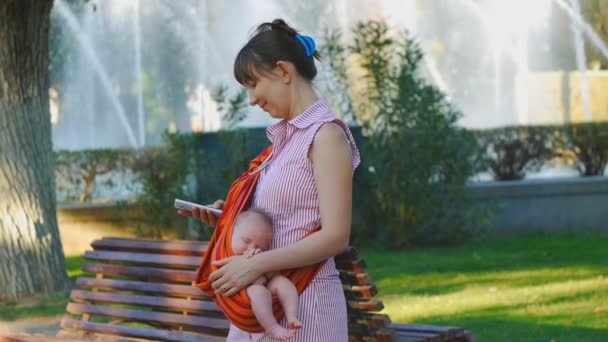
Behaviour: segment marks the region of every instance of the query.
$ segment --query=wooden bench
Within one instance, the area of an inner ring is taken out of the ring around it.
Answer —
[[[224,341],[230,324],[212,300],[193,285],[196,269],[207,246],[207,242],[116,238],[105,238],[92,242],[93,251],[87,251],[84,256],[87,262],[81,268],[93,277],[78,277],[66,311],[74,317],[61,320],[62,331],[56,337],[80,340],[114,341]],[[377,291],[365,269],[366,264],[352,247],[336,259],[348,305],[349,341],[471,341],[472,337],[460,328],[401,324],[392,324],[388,316],[377,312],[383,309],[382,302],[374,298]]]

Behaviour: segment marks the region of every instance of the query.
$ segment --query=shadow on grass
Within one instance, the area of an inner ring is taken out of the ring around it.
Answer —
[[[364,254],[368,266],[368,271],[385,294],[444,294],[461,290],[469,284],[481,285],[501,282],[504,286],[516,287],[531,286],[566,280],[579,280],[602,275],[608,275],[608,260],[605,256],[604,248],[608,243],[608,235],[591,235],[559,234],[551,235],[537,234],[524,237],[506,237],[468,243],[460,247],[419,249],[389,252],[371,251]]]
[[[467,308],[465,299],[465,305],[456,311],[428,308],[428,310],[414,315],[409,319],[399,312],[399,306],[393,307],[390,313],[394,321],[401,323],[417,323],[458,326],[470,331],[476,336],[479,341],[608,341],[608,303],[602,293],[595,288],[578,289],[572,294],[566,288],[564,293],[555,293],[539,291],[540,297],[512,301],[511,303],[490,303],[486,306],[473,304]],[[390,299],[386,298],[385,303]]]
[[[51,316],[60,315],[64,313],[68,302],[69,292],[58,292],[45,296],[40,296],[32,297],[15,302],[2,303],[0,306],[0,320],[7,321],[12,321],[24,318]]]
[[[53,316],[64,314],[69,297],[69,291],[63,291],[41,296],[34,296],[15,301],[0,303],[0,320],[7,321],[13,321],[23,318],[27,318]],[[83,260],[82,256],[68,256],[65,258],[66,264],[66,270],[70,278],[72,285],[78,277],[86,274],[80,270]]]
[[[403,274],[385,278],[373,276],[374,283],[382,289],[384,293],[391,294],[397,293],[401,295],[444,295],[462,291],[467,287],[473,285],[478,287],[499,285],[504,288],[521,288],[568,281],[584,280],[597,277],[602,274],[602,270],[588,265],[573,265],[566,267],[555,266],[551,268],[533,269],[503,270],[499,272],[480,272],[456,273],[452,272],[417,274]],[[603,272],[608,274],[608,265]]]
[[[508,318],[502,319],[491,318],[481,315],[446,319],[436,318],[415,322],[419,323],[458,326],[463,327],[474,334],[478,341],[519,341],[577,341],[606,341],[608,335],[608,331],[601,329],[596,329],[565,324],[543,324],[513,320]]]

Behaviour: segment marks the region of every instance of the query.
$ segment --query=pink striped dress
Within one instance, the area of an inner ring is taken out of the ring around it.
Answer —
[[[308,157],[308,153],[315,134],[324,123],[333,122],[343,129],[351,146],[354,171],[361,160],[353,138],[347,126],[332,113],[326,101],[321,98],[292,120],[284,120],[267,128],[267,135],[273,145],[273,154],[269,165],[263,170],[255,192],[252,206],[266,211],[273,219],[273,237],[271,248],[274,249],[293,244],[320,225],[320,214],[318,196],[313,177],[312,164]],[[303,328],[298,330],[295,337],[288,341],[314,342],[335,342],[348,341],[346,304],[338,272],[335,267],[334,259],[330,258],[301,295],[299,299],[299,317],[303,324]],[[272,341],[267,334],[250,334],[231,325],[228,341]],[[281,326],[287,326],[284,319]]]

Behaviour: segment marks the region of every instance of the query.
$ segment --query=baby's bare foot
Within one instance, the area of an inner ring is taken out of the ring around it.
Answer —
[[[294,336],[295,334],[295,330],[286,329],[277,324],[276,324],[269,330],[267,332],[272,338],[282,340],[286,340]]]
[[[298,329],[303,327],[302,323],[296,318],[288,318],[288,327],[292,329]]]

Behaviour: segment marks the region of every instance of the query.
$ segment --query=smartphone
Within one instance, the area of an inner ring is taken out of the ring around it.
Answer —
[[[197,208],[207,210],[218,216],[222,213],[222,210],[209,206],[194,203],[186,201],[179,199],[175,199],[175,203],[174,204],[175,208],[184,210],[188,211],[192,211],[193,208]]]

